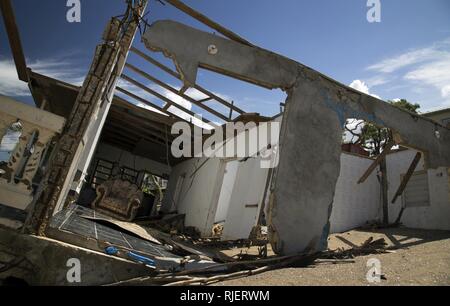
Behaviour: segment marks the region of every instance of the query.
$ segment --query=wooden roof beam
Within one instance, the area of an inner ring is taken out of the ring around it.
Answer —
[[[13,56],[19,79],[20,80],[25,82],[29,82],[27,67],[19,33],[16,22],[15,17],[14,11],[10,0],[0,0],[0,6],[10,45]]]
[[[246,112],[241,109],[237,107],[232,103],[229,102],[209,91],[199,85],[195,85],[194,88],[209,97],[205,99],[197,102],[202,103],[207,101],[215,100],[225,106],[240,114],[244,114]],[[176,72],[171,69],[150,56],[134,47],[129,50],[138,55],[142,58],[174,77],[180,80],[183,80],[179,73]]]
[[[177,95],[195,105],[203,109],[213,115],[227,122],[229,121],[228,117],[209,107],[188,96],[185,94],[181,93],[176,89],[160,80],[143,71],[131,64],[127,63],[126,62],[125,66],[143,77],[156,84]],[[178,105],[180,104],[175,104]]]
[[[204,24],[218,32],[228,38],[239,43],[249,46],[254,46],[250,42],[239,36],[230,30],[221,25],[204,15],[190,7],[185,4],[181,1],[177,0],[165,0],[165,1],[188,15]]]

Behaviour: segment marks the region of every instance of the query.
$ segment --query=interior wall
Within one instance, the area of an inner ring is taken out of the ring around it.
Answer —
[[[168,188],[162,206],[162,211],[167,212],[176,211],[181,214],[186,214],[185,225],[195,227],[201,232],[202,236],[211,236],[213,224],[215,219],[218,201],[224,177],[226,164],[221,159],[217,158],[208,159],[204,158],[193,158],[174,167],[168,184]]]
[[[94,156],[94,160],[97,159],[103,159],[107,160],[111,162],[118,162],[121,167],[126,167],[140,171],[146,171],[160,177],[167,177],[171,174],[171,170],[169,166],[165,164],[160,163],[144,157],[134,155],[133,153],[129,152],[108,144],[104,143],[100,143],[98,147]]]
[[[269,169],[265,169],[261,168],[261,158],[251,158],[238,163],[237,173],[229,202],[229,207],[222,237],[223,240],[232,240],[245,239],[249,238],[252,228],[257,224],[259,212],[262,208],[263,199],[268,177]]]
[[[342,166],[340,176],[338,180],[331,219],[331,229],[332,233],[343,232],[364,225],[367,221],[378,220],[381,215],[381,201],[380,186],[375,172],[362,184],[358,185],[357,182],[361,176],[371,164],[373,160],[351,154],[343,153],[341,157]],[[228,209],[223,235],[223,240],[247,239],[252,228],[256,224],[264,194],[268,176],[268,169],[261,169],[259,159],[250,159],[244,163],[233,162],[238,167],[232,191],[222,196],[231,186],[227,181],[227,175],[225,176],[223,188],[216,221],[222,221],[223,210]],[[257,208],[244,206],[258,204]]]
[[[231,161],[226,164],[225,174],[221,191],[219,198],[217,210],[214,223],[219,223],[224,222],[227,218],[228,213],[230,205],[231,197],[233,193],[236,178],[239,166],[239,161]]]
[[[104,103],[100,110],[96,120],[91,126],[88,132],[89,138],[77,167],[77,173],[72,184],[72,189],[79,193],[84,184],[84,180],[85,180],[88,174],[88,170],[91,164],[94,155],[98,145],[100,136],[112,103]]]
[[[365,224],[369,221],[378,220],[381,215],[381,189],[376,174],[375,170],[363,184],[357,184],[359,179],[373,162],[373,160],[351,154],[343,153],[341,156],[341,169],[339,178],[337,184],[332,213],[330,221],[331,227],[331,233],[338,233],[347,231],[361,226]]]
[[[411,228],[441,230],[450,230],[450,203],[449,176],[447,168],[428,169],[428,177],[430,197],[430,206],[426,207],[410,207],[405,210],[401,222],[406,226]],[[414,150],[405,150],[388,155],[387,161],[389,188],[388,192],[390,201],[392,200],[401,182],[401,175],[406,173],[417,152]],[[395,204],[390,204],[389,216],[391,223],[395,221],[402,207],[403,199],[400,197]],[[424,170],[424,163],[423,157],[415,171],[420,171]]]

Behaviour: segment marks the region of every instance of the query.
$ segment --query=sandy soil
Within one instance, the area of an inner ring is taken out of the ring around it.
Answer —
[[[321,263],[309,268],[292,268],[273,271],[251,277],[224,282],[217,285],[236,286],[283,286],[336,285],[340,286],[355,285],[365,286],[372,285],[450,285],[450,232],[442,231],[429,231],[400,228],[377,230],[373,231],[357,230],[346,233],[331,236],[329,240],[329,249],[344,248],[350,248],[352,244],[360,245],[370,237],[375,239],[383,238],[396,253],[357,257],[353,263],[341,263],[337,264],[327,263]],[[367,263],[370,258],[377,258],[381,263],[381,271],[384,279],[378,284],[372,284],[367,281],[366,276],[369,270]],[[239,253],[240,249],[227,252],[228,254]],[[254,249],[249,251],[253,253]]]

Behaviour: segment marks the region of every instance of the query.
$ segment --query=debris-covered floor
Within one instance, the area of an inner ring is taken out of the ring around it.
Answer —
[[[114,255],[150,266],[148,274],[127,280],[121,280],[108,285],[211,285],[219,283],[225,285],[367,285],[368,259],[375,258],[380,260],[382,272],[382,284],[450,284],[450,232],[414,230],[403,228],[391,228],[385,229],[367,228],[330,236],[329,241],[329,251],[312,254],[305,253],[293,256],[278,257],[273,253],[261,234],[251,241],[222,242],[219,238],[200,239],[195,237],[195,233],[184,227],[182,215],[167,216],[157,220],[133,223],[121,222],[81,207],[72,207],[53,218],[51,235],[55,238],[62,238],[77,245],[105,252],[108,246],[115,246],[120,252]],[[137,254],[140,258],[127,258],[126,252]]]
[[[450,232],[417,230],[399,227],[383,229],[370,227],[330,236],[328,251],[317,253],[306,253],[281,257],[274,254],[265,238],[263,230],[251,240],[241,241],[222,241],[217,237],[199,239],[191,228],[184,227],[184,215],[171,215],[134,223],[122,222],[80,206],[73,206],[56,215],[52,220],[48,235],[51,240],[25,236],[19,239],[11,235],[11,243],[18,246],[7,251],[9,258],[0,268],[0,274],[18,269],[26,272],[32,271],[32,282],[64,285],[66,272],[64,260],[70,257],[81,258],[89,271],[85,285],[187,285],[270,285],[367,285],[368,261],[374,258],[381,262],[381,285],[450,285]],[[109,263],[101,277],[91,268],[103,263]],[[14,250],[21,254],[21,258],[14,258]],[[38,253],[47,253],[45,257],[36,257]],[[44,267],[47,272],[42,274]]]
[[[341,234],[333,235],[329,238],[330,248],[350,248],[352,243],[358,245],[371,237],[375,239],[384,238],[389,248],[394,251],[391,253],[371,255],[356,257],[349,263],[340,262],[339,264],[325,263],[303,268],[289,268],[277,270],[250,277],[218,283],[217,285],[236,286],[298,286],[321,285],[365,286],[369,284],[366,278],[368,270],[367,263],[369,259],[374,258],[379,259],[381,263],[381,270],[383,275],[381,283],[372,285],[387,285],[391,286],[402,285],[450,285],[450,232],[419,230],[404,228],[393,228],[378,230],[356,230]]]

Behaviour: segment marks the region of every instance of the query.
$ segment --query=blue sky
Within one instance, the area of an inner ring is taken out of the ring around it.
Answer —
[[[450,107],[450,0],[381,0],[382,10],[381,23],[369,23],[366,18],[367,11],[366,0],[348,0],[344,1],[322,0],[186,0],[185,2],[259,46],[287,56],[330,76],[343,83],[378,96],[385,100],[403,98],[422,104],[422,111]],[[82,0],[82,22],[70,24],[66,20],[66,0],[13,0],[17,20],[27,61],[34,70],[79,85],[89,67],[95,47],[99,43],[102,32],[110,17],[121,14],[125,9],[124,0]],[[202,70],[199,76],[199,83],[210,90],[231,100],[247,111],[273,115],[279,111],[279,104],[285,100],[285,93],[263,89]],[[26,86],[18,82],[2,21],[0,28],[0,94],[8,95],[25,102],[31,102]],[[164,6],[154,0],[150,0],[148,20],[152,22],[159,19],[174,19],[205,30],[212,31],[168,5]],[[154,71],[163,80],[177,88],[180,84],[134,57],[129,60],[149,71]],[[138,36],[134,46],[145,49]],[[192,107],[187,102],[178,100],[187,107]],[[191,92],[191,96],[198,97],[197,93]],[[166,63],[171,63],[159,56]]]

